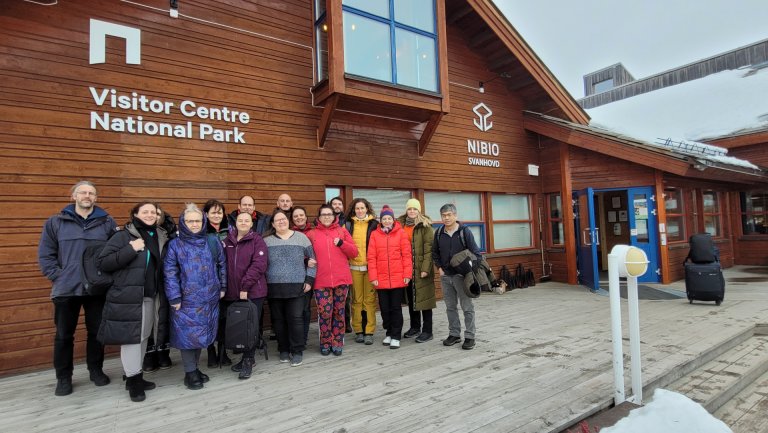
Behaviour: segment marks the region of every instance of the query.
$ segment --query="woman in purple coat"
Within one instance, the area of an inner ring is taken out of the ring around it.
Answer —
[[[247,213],[240,213],[237,217],[235,222],[236,230],[230,230],[228,235],[224,242],[227,261],[227,269],[228,285],[222,304],[222,311],[226,311],[228,306],[236,300],[249,300],[257,306],[261,315],[264,300],[267,295],[267,286],[265,276],[268,265],[268,248],[261,236],[252,230],[253,224],[252,216]],[[257,347],[254,345],[243,353],[241,361],[231,367],[233,371],[239,372],[239,379],[247,379],[251,376]]]
[[[201,210],[194,204],[188,204],[179,221],[179,236],[171,241],[164,261],[165,289],[171,307],[171,345],[180,349],[185,372],[184,384],[190,389],[200,389],[209,378],[198,369],[198,365],[201,349],[208,347],[216,337],[219,311],[218,304],[220,297],[226,292],[226,259],[220,242],[213,238],[213,242],[209,242],[205,230],[206,218]]]

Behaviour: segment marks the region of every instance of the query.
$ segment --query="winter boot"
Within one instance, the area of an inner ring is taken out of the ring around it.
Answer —
[[[135,382],[139,383],[144,391],[151,390],[156,388],[156,384],[153,382],[147,381],[143,379],[143,373],[139,373],[138,375],[127,378],[125,375],[123,378],[126,382],[125,389],[130,391],[129,381],[133,378]]]
[[[158,352],[154,350],[145,353],[142,370],[147,373],[157,371],[159,368]]]
[[[169,369],[173,365],[170,356],[170,349],[158,350],[158,365],[160,369]]]
[[[185,373],[184,383],[187,388],[191,390],[198,390],[203,388],[203,383],[201,378],[197,370]]]
[[[126,387],[129,392],[130,399],[134,402],[141,402],[145,400],[145,389],[143,383],[142,373],[126,378]]]
[[[254,358],[244,358],[242,361],[242,367],[239,374],[238,378],[243,380],[251,377],[252,373],[252,369],[254,365]]]

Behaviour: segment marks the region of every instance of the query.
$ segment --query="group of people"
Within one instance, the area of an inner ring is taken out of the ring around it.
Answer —
[[[256,211],[253,196],[242,196],[237,209],[228,215],[222,202],[210,199],[202,209],[188,203],[178,219],[178,226],[155,202],[143,201],[132,207],[129,221],[121,228],[97,203],[97,190],[91,182],[82,181],[72,186],[71,197],[74,202],[46,221],[39,245],[39,263],[44,275],[51,280],[56,330],[53,356],[57,379],[55,394],[61,396],[72,393],[74,333],[82,307],[87,331],[86,358],[91,381],[99,387],[111,383],[103,371],[104,345],[119,345],[126,387],[132,401],[143,401],[155,383],[145,380],[142,373],[171,367],[170,347],[180,350],[186,388],[197,390],[210,378],[198,368],[202,349],[208,349],[208,367],[230,365],[242,380],[251,376],[261,336],[242,352],[241,360],[233,365],[225,349],[226,310],[235,300],[250,301],[261,312],[266,298],[281,362],[301,366],[308,338],[312,298],[316,301],[321,356],[342,356],[346,332],[355,332],[354,342],[372,346],[376,322],[376,298],[386,333],[382,343],[392,349],[400,348],[402,338],[413,338],[418,344],[433,340],[432,311],[436,306],[434,268],[438,268],[449,324],[449,336],[442,342],[447,347],[461,342],[461,324],[457,310],[460,303],[465,321],[463,349],[470,350],[475,346],[474,305],[463,289],[463,278],[449,266],[452,256],[465,249],[481,256],[471,232],[458,222],[455,205],[445,204],[440,210],[443,227],[436,233],[417,199],[407,200],[406,213],[398,218],[386,204],[377,216],[366,198],[354,198],[346,215],[340,196],[320,206],[312,223],[305,207],[293,205],[290,195],[281,194],[271,215]],[[112,275],[113,283],[104,296],[89,294],[81,280],[83,251],[94,242],[106,242],[96,261],[97,268]],[[402,303],[408,304],[410,327],[403,333]]]

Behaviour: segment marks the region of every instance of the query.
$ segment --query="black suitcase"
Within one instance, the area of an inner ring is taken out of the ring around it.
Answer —
[[[690,304],[695,300],[702,301],[713,301],[719,306],[724,299],[725,283],[721,268],[719,262],[705,264],[685,263],[685,276],[686,294]]]
[[[225,348],[236,352],[242,352],[252,348],[257,345],[259,337],[259,309],[253,302],[241,300],[233,302],[227,309],[225,336]]]

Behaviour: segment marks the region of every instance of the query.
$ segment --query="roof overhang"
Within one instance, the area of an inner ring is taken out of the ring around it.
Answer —
[[[758,144],[768,144],[768,128],[762,128],[758,130],[737,133],[716,137],[706,138],[697,140],[706,143],[722,147],[727,149],[731,149]]]

